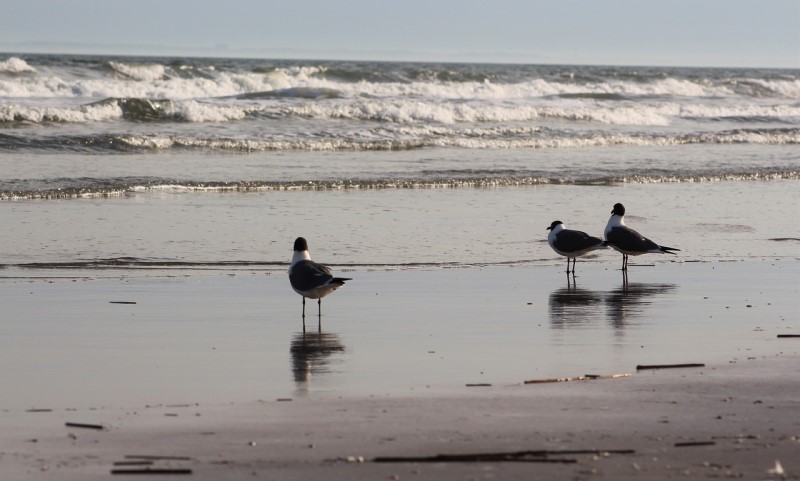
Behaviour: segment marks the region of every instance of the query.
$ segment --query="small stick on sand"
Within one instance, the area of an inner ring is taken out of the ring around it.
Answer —
[[[65,425],[67,427],[78,428],[89,429],[102,430],[104,429],[104,425],[94,424],[76,423],[66,422]]]
[[[679,442],[674,444],[674,447],[685,447],[706,446],[714,445],[717,444],[713,441],[691,441],[689,442]]]
[[[493,385],[486,383],[476,383],[472,384],[466,384],[466,387],[490,387]]]
[[[553,383],[562,382],[578,381],[585,380],[585,376],[576,376],[578,377],[554,378],[539,379],[529,380],[525,380],[523,384]]]
[[[555,383],[558,382],[584,381],[603,379],[614,379],[626,377],[630,377],[632,375],[628,373],[622,373],[620,374],[603,375],[591,374],[587,374],[582,376],[559,378],[550,378],[529,380],[525,380],[523,384]]]
[[[124,455],[125,459],[130,459],[153,460],[168,460],[185,461],[192,460],[192,457],[178,456],[170,456],[148,455]]]
[[[114,304],[125,304],[134,305],[138,303],[134,301],[109,301],[109,303]]]
[[[701,363],[689,363],[685,364],[675,364],[653,365],[637,365],[636,368],[638,370],[661,369],[684,368],[688,368],[705,367],[705,364]]]
[[[111,475],[167,475],[188,474],[192,474],[192,470],[185,468],[158,468],[156,469],[149,468],[145,469],[111,469]]]
[[[577,464],[577,459],[567,458],[551,458],[551,456],[590,454],[597,455],[620,454],[632,454],[636,452],[631,449],[623,449],[621,450],[543,450],[489,453],[447,454],[442,454],[433,456],[411,457],[376,457],[372,461],[378,463],[451,462],[532,462]]]
[[[587,380],[606,379],[614,379],[628,377],[632,375],[629,373],[619,373],[621,374],[601,375],[591,374],[587,374],[584,376]]]
[[[800,338],[800,334],[780,334],[776,336],[779,338]]]

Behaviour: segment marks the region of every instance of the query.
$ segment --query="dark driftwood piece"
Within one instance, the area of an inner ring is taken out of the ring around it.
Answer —
[[[605,454],[632,454],[636,451],[630,449],[621,450],[543,450],[489,453],[443,454],[432,456],[410,457],[375,457],[372,462],[381,463],[430,463],[453,462],[525,462],[558,463],[570,464],[577,463],[576,459],[569,458],[551,457],[556,456],[590,454],[598,455]]]
[[[713,441],[690,441],[688,442],[678,442],[674,444],[674,447],[686,447],[705,446],[713,445],[717,444]]]
[[[705,364],[701,363],[688,363],[684,364],[675,364],[653,365],[637,365],[636,368],[638,370],[661,369],[684,368],[688,368],[705,367]]]
[[[130,459],[153,460],[168,460],[185,461],[192,460],[192,457],[178,456],[170,456],[148,455],[124,455],[125,459]]]
[[[65,425],[67,427],[78,428],[89,429],[102,430],[104,429],[104,425],[94,424],[76,423],[66,422]]]
[[[776,336],[779,338],[800,338],[800,334],[780,334]]]
[[[530,384],[551,383],[563,382],[578,381],[585,380],[585,377],[581,376],[576,377],[556,378],[535,379],[531,380],[525,380],[523,384]]]
[[[192,474],[192,470],[185,468],[149,468],[145,469],[112,469],[110,474],[117,475],[165,475]]]
[[[561,382],[584,381],[604,379],[617,379],[631,376],[631,374],[625,373],[619,374],[604,375],[592,374],[588,374],[581,376],[558,378],[549,378],[526,380],[522,382],[525,384],[531,384],[554,383]]]

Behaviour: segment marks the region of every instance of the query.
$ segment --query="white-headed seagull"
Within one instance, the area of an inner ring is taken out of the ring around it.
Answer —
[[[566,229],[564,225],[561,221],[557,220],[552,222],[546,230],[550,230],[548,237],[548,243],[555,252],[563,256],[567,257],[567,273],[570,274],[570,259],[572,259],[572,273],[575,274],[575,266],[576,258],[584,255],[592,251],[606,247],[603,240],[589,235],[581,231]]]
[[[294,290],[303,297],[303,319],[305,319],[305,298],[318,299],[319,316],[321,317],[321,298],[329,294],[345,284],[351,278],[334,277],[328,267],[317,263],[311,260],[306,239],[299,237],[294,241],[294,252],[288,272],[291,285]]]
[[[628,256],[632,255],[636,256],[647,253],[675,254],[679,249],[659,245],[632,229],[626,226],[624,222],[625,207],[620,203],[616,203],[613,207],[610,218],[605,229],[605,239],[608,245],[619,252],[623,254],[623,263],[622,270],[627,272],[628,260]]]

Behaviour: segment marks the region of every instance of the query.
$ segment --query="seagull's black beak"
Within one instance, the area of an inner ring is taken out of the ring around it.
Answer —
[[[550,226],[545,229],[547,230],[551,230],[552,228],[552,226]]]

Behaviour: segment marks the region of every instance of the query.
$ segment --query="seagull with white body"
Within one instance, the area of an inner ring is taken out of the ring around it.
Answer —
[[[566,229],[564,224],[561,221],[557,220],[552,222],[546,230],[550,230],[548,237],[548,243],[555,252],[563,256],[567,257],[567,274],[570,274],[570,259],[572,259],[572,274],[575,275],[575,263],[577,258],[597,249],[605,248],[606,246],[603,240],[589,235],[581,231]]]
[[[303,317],[305,329],[305,298],[318,299],[318,314],[321,319],[321,298],[329,294],[345,284],[351,278],[334,277],[328,267],[317,263],[311,260],[306,239],[299,237],[295,240],[293,257],[288,272],[291,285],[294,290],[303,297]]]
[[[676,254],[672,251],[681,251],[678,249],[659,245],[632,229],[626,226],[624,222],[625,207],[620,203],[616,203],[613,207],[610,218],[605,229],[605,239],[608,245],[619,252],[623,254],[623,263],[622,270],[627,272],[628,260],[628,256],[632,255],[636,256],[647,253]]]

